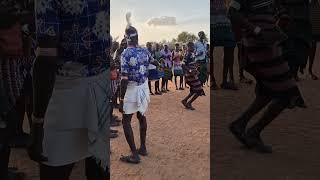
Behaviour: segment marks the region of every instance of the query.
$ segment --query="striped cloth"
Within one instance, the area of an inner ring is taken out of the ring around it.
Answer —
[[[32,64],[32,59],[23,57],[18,58],[14,57],[11,58],[9,57],[5,58],[0,58],[0,77],[3,78],[3,85],[9,98],[10,104],[15,105],[16,101],[20,97],[23,86],[24,80],[26,76],[30,70],[29,68]]]
[[[186,82],[190,87],[190,92],[192,93],[196,93],[201,96],[206,94],[204,92],[204,91],[202,87],[202,84],[198,77],[199,73],[198,71],[195,63],[191,63],[189,64],[188,64],[185,70],[185,78]]]
[[[247,61],[242,63],[247,71],[254,76],[257,82],[256,91],[257,95],[267,96],[275,98],[279,98],[283,100],[297,105],[303,100],[295,82],[292,77],[289,70],[288,62],[282,58],[282,50],[279,43],[286,39],[286,36],[278,30],[275,25],[276,21],[275,16],[275,7],[272,0],[253,0],[249,1],[245,4],[240,0],[233,0],[232,7],[242,13],[251,24],[263,28],[260,34],[256,36],[250,31],[246,31],[243,38],[244,49],[247,56],[248,57],[243,59]],[[238,15],[231,12],[231,16],[236,19],[236,18],[240,19],[242,17],[234,17]]]
[[[234,35],[232,31],[232,28],[231,23],[228,17],[227,16],[227,9],[224,1],[222,0],[213,0],[211,3],[211,27],[213,27],[212,33],[213,35],[213,44],[214,46],[235,47],[236,43]]]

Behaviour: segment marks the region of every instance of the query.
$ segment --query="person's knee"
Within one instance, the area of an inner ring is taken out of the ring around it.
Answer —
[[[140,121],[146,121],[146,117],[139,112],[137,114],[137,119]]]

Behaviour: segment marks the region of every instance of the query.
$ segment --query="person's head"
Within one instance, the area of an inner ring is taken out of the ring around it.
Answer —
[[[204,40],[205,38],[205,33],[202,31],[201,30],[198,34],[198,35],[200,39],[200,40]]]
[[[125,32],[125,36],[127,43],[128,46],[138,46],[138,32],[135,27],[131,26],[130,26],[126,28]]]
[[[160,50],[160,46],[157,42],[155,45],[156,50],[159,51]]]
[[[178,50],[180,49],[180,47],[179,43],[176,43],[175,45],[175,49]]]
[[[164,50],[167,51],[169,47],[168,46],[166,43],[164,46]]]
[[[138,46],[138,32],[136,28],[132,26],[130,21],[131,15],[131,13],[128,13],[126,14],[127,26],[125,30],[125,37],[127,42],[127,46],[136,46],[134,47]]]
[[[187,47],[184,43],[182,46],[183,51],[184,50],[188,49],[187,48]]]
[[[194,43],[192,42],[188,42],[187,44],[187,48],[188,52],[194,52]]]
[[[150,51],[152,48],[152,43],[151,42],[147,42],[146,45],[146,46]]]
[[[127,48],[127,41],[124,37],[124,40],[123,38],[120,44],[120,48],[125,49]]]

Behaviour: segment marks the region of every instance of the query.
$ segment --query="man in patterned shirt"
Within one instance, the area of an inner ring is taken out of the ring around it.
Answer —
[[[120,108],[123,114],[123,127],[126,139],[131,149],[132,155],[126,156],[121,157],[120,160],[127,163],[131,163],[138,164],[140,160],[139,154],[143,156],[147,155],[146,143],[146,139],[147,123],[145,115],[148,105],[150,101],[150,97],[148,85],[148,68],[150,61],[152,57],[149,51],[146,49],[138,47],[138,33],[136,29],[130,25],[129,20],[131,14],[127,14],[127,19],[129,24],[125,31],[128,46],[126,50],[122,53],[121,58],[121,73],[122,77],[121,84],[121,107]],[[131,120],[134,113],[137,113],[137,117],[139,121],[140,125],[140,139],[141,143],[139,149],[137,149],[134,141],[134,137],[131,125]]]
[[[109,25],[109,0],[35,0],[36,32],[38,47],[33,72],[34,104],[33,121],[31,132],[32,143],[28,149],[28,153],[31,159],[40,163],[40,180],[68,180],[75,163],[85,159],[87,179],[98,180],[104,179],[108,176],[105,172],[109,163],[109,134],[110,108],[109,101],[110,95],[109,66],[108,48],[110,44]]]

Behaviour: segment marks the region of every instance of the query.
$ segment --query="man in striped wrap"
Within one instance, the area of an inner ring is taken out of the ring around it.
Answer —
[[[243,63],[247,72],[254,76],[257,82],[256,87],[256,97],[252,104],[229,126],[231,131],[239,141],[249,148],[253,148],[263,153],[272,153],[272,146],[265,145],[260,137],[261,131],[275,119],[281,112],[287,108],[301,107],[305,107],[304,103],[299,90],[295,82],[292,77],[287,61],[281,57],[281,49],[280,42],[285,40],[286,36],[278,30],[277,24],[285,25],[287,16],[283,15],[277,19],[275,18],[276,10],[276,4],[271,0],[232,0],[229,12],[232,21],[238,22],[245,31],[243,38],[244,49],[248,56]],[[257,123],[246,131],[246,127],[249,121],[269,103],[269,106]]]
[[[187,45],[188,49],[184,59],[185,63],[185,65],[183,67],[185,74],[185,78],[186,82],[190,87],[190,92],[188,96],[180,102],[186,107],[184,108],[191,110],[195,110],[195,108],[193,108],[192,103],[200,96],[201,96],[205,95],[204,91],[202,87],[202,83],[198,77],[199,73],[200,74],[197,68],[193,52],[194,52],[194,43],[190,42]]]

